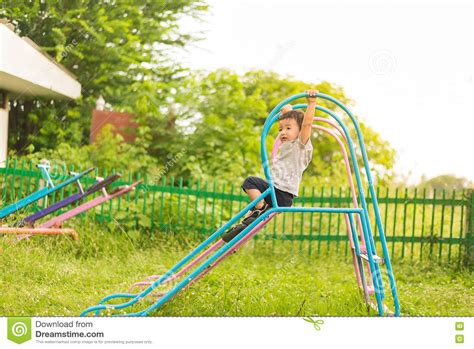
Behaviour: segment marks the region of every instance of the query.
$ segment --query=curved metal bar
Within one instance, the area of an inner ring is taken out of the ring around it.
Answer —
[[[348,178],[351,192],[352,200],[354,207],[358,207],[357,195],[355,189],[349,160],[345,146],[343,142],[335,132],[328,128],[313,124],[313,128],[321,130],[327,133],[336,140],[340,147],[344,160],[346,171]],[[353,259],[358,285],[363,287],[366,297],[368,293],[365,283],[362,283],[359,267],[359,263],[357,262],[357,258],[354,254],[354,250],[352,250]],[[344,139],[347,143],[347,139],[342,129],[340,129],[336,123],[326,118],[314,117],[312,120],[326,123],[334,127]],[[278,148],[282,144],[278,136],[275,140],[272,152],[272,159],[274,160],[277,154]],[[345,215],[346,222],[348,229],[348,236],[351,242],[351,247],[355,248],[353,237],[350,231],[351,226],[347,215]],[[358,217],[359,229],[359,234],[361,237],[363,243],[365,246],[365,240],[363,232],[361,231],[362,227],[359,215]],[[357,247],[356,254],[361,254],[357,243]],[[370,275],[370,268],[369,273]]]
[[[358,231],[365,249],[366,244],[364,235],[362,231],[362,225],[360,215],[357,216],[357,225],[352,225],[347,214],[345,216],[346,224],[349,230],[349,237],[351,240],[352,246],[356,251],[352,250],[353,260],[355,268],[358,285],[363,287],[365,298],[367,302],[370,302],[369,294],[365,280],[371,280],[372,276],[369,263],[367,260],[366,262],[369,267],[369,279],[367,279],[360,273],[365,271],[360,270],[357,258],[354,253],[360,254],[358,242],[354,247],[354,238],[350,232],[353,228]],[[343,154],[351,192],[352,199],[354,207],[358,207],[357,195],[355,191],[350,165],[345,145],[339,138],[338,135],[329,129],[313,125],[313,128],[318,128],[330,134],[339,144]],[[318,121],[326,123],[332,126],[339,133],[346,143],[348,142],[344,132],[337,123],[329,119],[320,117],[314,117],[312,121]],[[278,136],[276,137],[272,151],[272,159],[274,160],[281,142]],[[299,109],[305,107],[301,105],[297,105],[294,109]],[[368,287],[373,286],[373,284],[369,284]]]
[[[358,208],[357,197],[355,191],[350,165],[349,159],[344,144],[338,136],[331,130],[325,127],[315,125],[314,128],[321,130],[327,133],[334,138],[339,145],[343,154],[346,172],[347,174],[351,192],[352,200],[354,207]],[[357,280],[360,287],[361,285],[360,270],[359,269],[356,257],[353,260],[356,271]],[[351,243],[351,247],[354,248],[354,240],[351,234],[349,232],[348,236]],[[355,251],[359,254],[360,254],[360,251]],[[365,285],[362,285],[363,286],[365,289]],[[363,238],[363,233],[361,235]]]
[[[317,97],[331,101],[344,110],[351,119],[355,127],[363,157],[364,164],[366,171],[377,221],[377,225],[379,229],[381,242],[385,258],[395,306],[395,314],[399,314],[398,296],[396,292],[396,288],[387,247],[378,209],[378,205],[373,187],[366,151],[358,122],[352,114],[341,102],[330,96],[318,93]],[[379,315],[383,315],[383,308],[382,304],[383,294],[383,289],[380,268],[378,264],[374,263],[373,256],[375,250],[375,246],[369,221],[367,204],[366,202],[359,169],[357,161],[353,161],[354,170],[361,203],[363,210],[363,228],[366,240],[371,243],[366,244],[368,258],[373,278],[375,293],[379,311]],[[276,204],[273,181],[271,175],[268,162],[268,158],[265,147],[265,141],[270,128],[278,118],[282,106],[300,98],[307,97],[308,93],[302,93],[287,98],[276,106],[268,116],[263,129],[261,137],[261,151],[262,161],[266,178],[272,191],[272,199],[274,204]],[[356,159],[353,143],[347,128],[340,118],[333,112],[321,106],[317,106],[316,109],[324,112],[336,120],[345,133],[352,159]],[[304,108],[307,104],[300,104],[292,108]]]
[[[181,290],[187,287],[205,274],[207,268],[217,265],[224,257],[246,241],[252,236],[251,232],[261,223],[266,220],[272,215],[281,212],[321,212],[355,214],[360,218],[364,239],[369,242],[366,246],[379,314],[383,316],[383,292],[380,268],[373,260],[375,248],[370,227],[368,213],[361,181],[359,168],[357,163],[353,144],[348,131],[341,119],[331,111],[318,105],[316,109],[324,112],[336,120],[342,130],[351,154],[360,199],[362,208],[316,208],[294,207],[278,207],[268,162],[268,158],[265,147],[265,141],[270,128],[279,116],[279,111],[282,106],[298,98],[307,97],[306,92],[288,98],[277,105],[269,115],[264,125],[261,137],[261,154],[265,175],[269,184],[269,188],[247,206],[238,214],[172,268],[146,289],[129,301],[121,304],[105,305],[101,304],[87,309],[81,313],[82,316],[93,311],[99,312],[104,309],[121,309],[134,304],[143,298],[157,286],[168,278],[173,272],[186,263],[226,229],[240,218],[252,207],[263,198],[270,195],[274,206],[258,218],[242,231],[227,244],[222,247],[188,276],[165,294],[151,306],[140,312],[128,315],[143,316],[158,308]],[[378,213],[377,203],[369,169],[365,148],[357,122],[348,109],[337,100],[327,95],[318,94],[317,97],[332,101],[346,112],[354,123],[362,151],[364,163],[369,181],[369,185],[374,206],[382,244],[386,258],[396,311],[396,316],[400,313],[394,280],[385,239]],[[104,301],[119,297],[124,294],[115,294],[104,298]],[[303,108],[307,105],[301,104],[298,108]]]
[[[371,195],[371,199],[373,206],[380,239],[384,256],[385,256],[385,262],[391,287],[391,292],[393,297],[395,308],[395,315],[400,316],[400,308],[397,291],[396,290],[396,284],[392,268],[387,245],[385,235],[383,228],[378,205],[377,197],[373,183],[366,150],[359,124],[352,113],[343,104],[332,97],[326,96],[333,102],[339,106],[350,118],[354,125],[357,135],[363,158],[364,166]],[[368,210],[366,205],[365,198],[361,197],[361,203],[364,208],[365,214],[367,217],[367,223],[368,223]],[[367,224],[370,234],[371,237],[373,237],[369,223]],[[378,276],[381,283],[381,275]],[[373,245],[373,249],[375,252],[375,248]],[[380,312],[380,304],[379,306],[379,314]],[[373,239],[371,239],[371,240],[373,244]]]
[[[357,159],[353,142],[345,125],[342,121],[342,119],[333,112],[323,107],[317,106],[316,109],[321,111],[327,114],[336,120],[338,124],[342,126],[343,133],[350,151],[355,175],[360,199],[362,208],[364,208],[365,212],[365,216],[367,220],[367,225],[369,228],[369,236],[370,238],[366,241],[369,241],[372,252],[375,252],[375,244],[369,222],[368,210],[366,205],[366,201],[361,179],[359,167],[357,161],[354,159]],[[298,104],[292,107],[295,109],[300,109],[305,108],[308,106],[305,104]],[[378,264],[376,267],[378,268]]]
[[[326,118],[314,117],[313,120],[323,122],[328,124],[334,127],[343,138],[346,143],[348,142],[343,130],[338,126],[338,124],[331,120]],[[357,195],[355,191],[352,175],[352,172],[350,168],[350,161],[349,163],[348,174],[349,178],[351,191],[354,207],[358,207]],[[358,223],[359,231],[362,241],[365,245],[365,240],[362,230],[361,232],[362,226],[359,215],[358,215]],[[347,152],[344,144],[342,144],[338,141],[341,147],[342,152],[347,156]],[[346,168],[347,170],[347,165]]]

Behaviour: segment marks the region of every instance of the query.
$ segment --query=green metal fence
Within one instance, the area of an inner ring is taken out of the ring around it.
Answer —
[[[473,256],[474,204],[473,191],[469,189],[458,191],[432,191],[403,188],[377,188],[377,195],[385,233],[392,259],[432,259],[443,263],[472,265]],[[177,233],[204,238],[221,226],[248,203],[248,199],[238,184],[215,182],[211,183],[162,177],[157,184],[146,178],[134,193],[104,204],[92,213],[96,220],[120,224],[161,234]],[[273,250],[283,248],[291,252],[312,255],[322,255],[334,252],[348,255],[349,249],[345,219],[339,214],[284,213],[279,215],[252,239],[255,247],[261,244],[269,245]],[[43,184],[33,164],[12,160],[0,172],[0,189],[2,206],[36,190]],[[294,205],[306,207],[351,207],[351,199],[348,188],[306,187],[301,190],[301,196],[295,199]],[[74,193],[77,189],[71,185],[50,198],[48,203],[43,200],[27,209],[30,213]],[[59,181],[67,174],[64,166],[53,167],[52,177]],[[373,216],[369,193],[367,198],[376,244],[380,240]],[[137,180],[139,176],[128,173],[113,186],[121,185]],[[89,175],[82,182],[85,187],[93,183],[95,175]]]

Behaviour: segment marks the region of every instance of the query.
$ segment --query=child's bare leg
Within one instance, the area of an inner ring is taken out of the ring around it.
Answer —
[[[251,200],[252,201],[262,194],[258,189],[247,189],[246,192],[249,197]],[[258,209],[259,209],[263,208],[264,204],[264,200],[262,199],[257,203],[255,207]]]

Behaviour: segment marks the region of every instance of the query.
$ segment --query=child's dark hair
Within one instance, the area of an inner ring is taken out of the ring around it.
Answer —
[[[302,111],[298,110],[293,110],[286,112],[287,113],[281,115],[279,118],[280,121],[286,119],[294,119],[297,123],[299,128],[301,130],[304,117],[304,113]]]

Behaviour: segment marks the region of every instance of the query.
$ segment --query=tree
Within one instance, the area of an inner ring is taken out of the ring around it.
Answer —
[[[313,88],[333,96],[348,106],[353,103],[344,93],[343,89],[328,82],[322,82],[316,85],[268,71],[251,71],[243,75],[224,69],[209,73],[197,72],[190,73],[172,59],[171,49],[182,46],[196,38],[181,32],[178,20],[184,16],[199,17],[207,8],[203,0],[170,0],[116,2],[104,0],[42,1],[0,1],[3,5],[0,14],[15,23],[18,34],[28,36],[62,64],[76,74],[83,87],[82,97],[78,101],[70,102],[35,100],[21,100],[13,102],[11,114],[10,148],[22,153],[40,151],[39,155],[48,153],[48,149],[58,149],[57,155],[72,150],[81,159],[96,148],[91,147],[85,152],[79,148],[88,140],[91,110],[98,96],[102,95],[117,110],[132,112],[140,125],[135,146],[139,150],[130,152],[134,166],[152,173],[152,181],[158,181],[163,174],[208,179],[220,178],[230,182],[241,182],[247,175],[263,175],[260,154],[260,136],[263,124],[269,112],[285,97]],[[304,178],[304,185],[347,183],[340,150],[334,140],[319,132],[315,132],[313,161]],[[377,181],[390,180],[395,151],[376,132],[361,122],[369,158]],[[96,166],[111,164],[100,155],[91,159]],[[269,151],[277,134],[275,126],[269,136],[267,147]],[[110,144],[106,142],[101,146],[105,154],[110,154]],[[335,106],[325,101],[318,101],[327,108],[335,111]],[[137,166],[136,157],[149,162],[149,165]],[[120,155],[127,157],[126,147],[122,147]],[[354,128],[348,127],[354,139]],[[148,161],[147,156],[152,156],[155,161]]]
[[[417,186],[420,188],[425,188],[429,190],[452,190],[473,189],[474,183],[468,179],[463,177],[458,177],[454,175],[448,174],[444,174],[446,175],[441,175],[427,179],[426,177],[422,177],[420,184]]]
[[[66,143],[62,143],[53,149],[45,149],[25,156],[26,160],[31,160],[34,164],[39,162],[43,159],[48,159],[53,169],[74,167],[83,169],[91,167],[97,167],[101,175],[105,172],[116,170],[121,173],[129,172],[135,174],[144,174],[149,173],[158,166],[156,159],[148,155],[143,149],[124,142],[122,136],[113,134],[110,125],[107,125],[99,132],[94,143],[78,147],[74,147]]]
[[[12,103],[10,115],[10,148],[21,153],[46,148],[53,148],[64,141],[73,146],[78,146],[87,142],[89,136],[91,111],[100,94],[118,110],[133,111],[143,123],[151,120],[153,124],[166,122],[166,116],[160,108],[166,101],[173,86],[179,82],[184,69],[172,59],[171,49],[183,46],[196,38],[180,30],[179,21],[184,16],[198,17],[208,6],[201,0],[161,0],[147,1],[133,0],[125,2],[121,1],[95,0],[7,1],[1,0],[0,17],[8,18],[16,27],[16,32],[22,36],[27,36],[74,74],[82,86],[82,97],[76,101],[18,100]],[[140,132],[140,145],[146,147],[150,144],[145,141],[152,139],[148,128],[144,127]]]
[[[291,77],[282,77],[273,72],[257,71],[252,71],[245,74],[248,91],[259,90],[266,103],[268,113],[284,98],[314,88],[325,94],[331,95],[350,109],[355,103],[346,96],[343,88],[326,81],[317,84],[296,80]],[[343,157],[339,145],[332,137],[321,131],[315,131],[313,137],[314,147],[312,164],[307,170],[308,175],[303,178],[308,184],[326,184],[347,183],[347,177],[343,163]],[[374,179],[380,184],[388,184],[393,176],[393,168],[395,160],[395,152],[388,142],[383,140],[380,135],[360,120],[356,114],[362,133]],[[339,115],[349,130],[357,152],[359,169],[364,169],[355,129],[350,118],[338,110],[334,103],[319,99],[318,104],[334,112]],[[328,115],[318,111],[315,116],[328,117]],[[303,99],[292,103],[307,103]],[[365,171],[361,170],[364,177]]]
[[[346,97],[342,88],[323,81],[317,85],[281,76],[273,72],[251,71],[241,76],[229,70],[222,69],[209,73],[197,73],[190,84],[195,95],[192,99],[194,107],[188,105],[187,113],[197,116],[187,127],[195,133],[189,133],[186,138],[187,143],[183,148],[187,156],[182,158],[171,172],[175,175],[192,176],[208,180],[218,178],[239,183],[248,175],[263,175],[260,152],[260,138],[263,124],[270,111],[284,98],[311,88],[316,88],[322,92],[333,96],[348,106],[352,101]],[[320,132],[315,132],[313,139],[314,150],[313,160],[304,177],[303,185],[314,185],[327,184],[344,186],[347,182],[342,154],[338,145],[333,139]],[[395,154],[389,143],[384,141],[374,130],[360,122],[374,177],[381,183],[386,183],[390,180]],[[269,135],[266,150],[270,151],[277,133],[276,125]],[[320,100],[319,103],[329,109],[335,110],[335,104]],[[349,126],[351,137],[355,139],[354,129]],[[346,124],[350,125],[347,117],[343,117]],[[359,156],[359,167],[363,167]]]
[[[194,96],[191,100],[194,112],[189,112],[196,116],[189,126],[185,146],[186,156],[177,165],[176,170],[180,175],[197,177],[208,180],[219,178],[228,182],[239,181],[246,175],[254,174],[259,171],[261,167],[259,147],[260,130],[261,126],[257,121],[266,113],[267,106],[258,92],[251,94],[245,92],[244,82],[240,76],[228,70],[218,70],[207,74],[201,73],[193,76]]]

